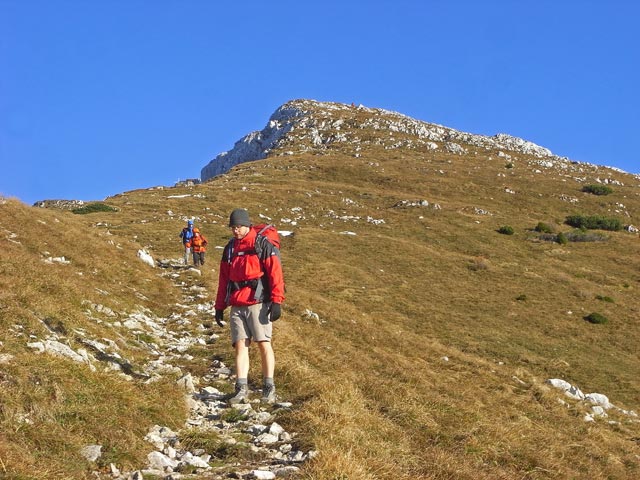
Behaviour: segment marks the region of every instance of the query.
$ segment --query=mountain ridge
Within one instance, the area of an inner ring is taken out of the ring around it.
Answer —
[[[244,162],[262,159],[274,155],[288,155],[310,152],[319,153],[331,148],[333,144],[348,143],[356,146],[371,143],[361,138],[375,132],[375,139],[389,149],[408,148],[428,148],[434,150],[441,148],[453,153],[464,154],[470,147],[488,150],[505,150],[512,153],[519,153],[553,161],[568,162],[568,158],[555,155],[548,149],[526,140],[503,133],[490,136],[468,133],[444,126],[415,119],[400,113],[383,109],[304,99],[296,99],[285,103],[274,111],[263,130],[251,132],[236,142],[230,151],[220,153],[201,170],[201,180],[205,181],[217,175],[225,173],[234,166]],[[393,139],[393,134],[406,136],[399,140]],[[295,146],[297,150],[287,150],[287,146]]]

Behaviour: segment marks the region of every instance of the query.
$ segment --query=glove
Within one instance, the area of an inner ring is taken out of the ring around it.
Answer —
[[[224,310],[220,309],[216,309],[215,312],[215,320],[219,327],[224,327],[225,323],[223,322]]]
[[[269,309],[270,317],[270,321],[273,322],[277,321],[280,318],[281,314],[281,305],[278,303],[272,303]]]

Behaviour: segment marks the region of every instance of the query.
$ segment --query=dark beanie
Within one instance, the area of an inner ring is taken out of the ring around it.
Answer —
[[[248,211],[244,209],[234,209],[230,215],[229,226],[235,226],[239,225],[246,226],[251,226],[251,223],[249,217]]]

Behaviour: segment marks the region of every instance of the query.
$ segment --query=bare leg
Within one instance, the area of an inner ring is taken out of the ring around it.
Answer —
[[[236,355],[236,378],[248,378],[249,366],[249,347],[251,343],[250,339],[245,339],[236,342],[234,346]]]
[[[258,343],[259,348],[261,356],[262,372],[263,378],[273,378],[274,374],[275,364],[275,357],[271,342],[263,341]]]

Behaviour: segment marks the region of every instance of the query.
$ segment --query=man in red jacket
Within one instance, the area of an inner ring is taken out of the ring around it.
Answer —
[[[215,305],[215,319],[219,326],[223,326],[223,312],[226,307],[230,305],[231,340],[235,350],[236,368],[235,395],[228,400],[233,404],[248,402],[249,347],[252,341],[257,342],[260,350],[263,380],[262,403],[274,403],[276,398],[274,380],[275,358],[271,342],[272,334],[272,323],[281,317],[281,304],[284,300],[284,280],[279,249],[252,228],[247,209],[234,209],[230,215],[229,226],[234,236],[224,249],[219,272],[219,281]]]

